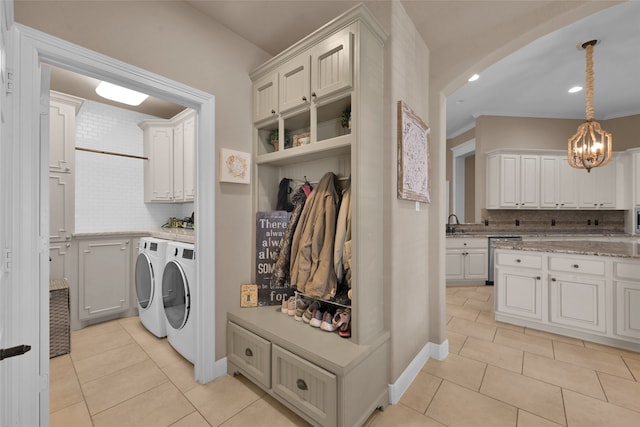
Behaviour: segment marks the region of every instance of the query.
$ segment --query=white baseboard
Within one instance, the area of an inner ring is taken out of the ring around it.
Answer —
[[[430,342],[426,344],[423,348],[410,363],[404,371],[399,377],[395,383],[389,385],[389,399],[391,404],[397,404],[404,393],[409,387],[420,371],[430,358],[441,360],[445,359],[448,354],[448,340],[446,340],[441,344],[437,344]]]

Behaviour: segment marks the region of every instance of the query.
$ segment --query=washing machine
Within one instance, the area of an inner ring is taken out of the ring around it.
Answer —
[[[140,238],[138,255],[135,268],[135,284],[137,297],[139,317],[145,328],[158,337],[166,337],[166,323],[162,299],[162,276],[165,265],[168,241],[151,237]]]
[[[194,311],[195,307],[194,300],[196,265],[195,253],[193,244],[178,242],[169,242],[167,246],[166,259],[162,280],[162,298],[166,322],[167,338],[170,345],[191,363],[195,363],[195,320]]]

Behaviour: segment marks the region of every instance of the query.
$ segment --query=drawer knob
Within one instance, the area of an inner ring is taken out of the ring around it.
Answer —
[[[537,280],[541,280],[541,276],[537,276],[536,279]]]
[[[516,263],[521,263],[521,259],[516,259]]]
[[[573,264],[573,268],[577,268],[575,269],[579,268],[579,265],[578,264]]]
[[[308,387],[306,383],[303,379],[297,379],[296,384],[298,388],[298,389],[303,390],[308,390]]]
[[[246,348],[245,351],[245,355],[249,357],[252,357],[253,355],[252,350],[250,348]]]
[[[551,278],[551,281],[556,282],[556,278]]]

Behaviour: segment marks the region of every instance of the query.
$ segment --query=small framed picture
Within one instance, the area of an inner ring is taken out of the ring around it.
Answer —
[[[250,153],[221,148],[220,153],[219,182],[224,182],[246,184],[250,184],[250,180],[251,170],[250,166],[251,162],[251,157]]]
[[[310,143],[310,132],[305,132],[293,136],[293,147],[296,147],[306,145]]]

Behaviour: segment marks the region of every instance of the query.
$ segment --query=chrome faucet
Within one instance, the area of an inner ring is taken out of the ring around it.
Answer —
[[[456,214],[450,214],[447,221],[446,228],[446,232],[449,233],[455,232],[455,228],[450,226],[453,224],[450,222],[452,217],[454,218],[456,222],[455,224],[457,225],[461,224],[459,222],[459,220]]]

